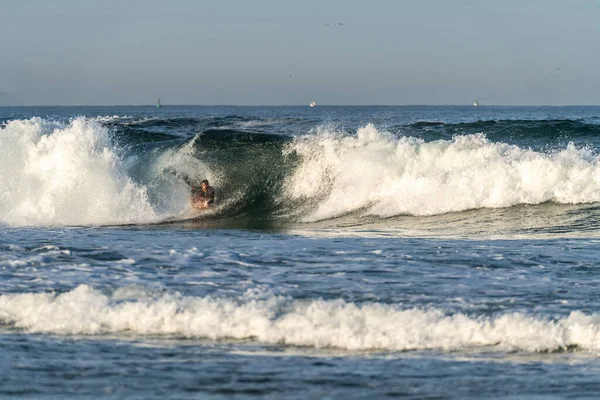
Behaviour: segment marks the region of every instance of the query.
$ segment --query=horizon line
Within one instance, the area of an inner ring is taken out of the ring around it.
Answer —
[[[307,107],[311,108],[328,107],[469,107],[473,108],[490,107],[599,107],[600,104],[563,104],[559,105],[541,104],[479,104],[477,107],[472,104],[324,104],[311,107],[307,104],[266,104],[256,105],[234,104],[163,104],[159,107],[154,104],[35,104],[25,105],[22,104],[18,105],[0,105],[1,108],[20,107],[150,107],[154,108],[175,107]]]

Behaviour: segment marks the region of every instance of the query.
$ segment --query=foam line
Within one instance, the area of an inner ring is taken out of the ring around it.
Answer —
[[[45,293],[35,294],[6,294],[0,296],[0,322],[31,332],[71,335],[71,334],[98,335],[102,334],[171,335],[193,338],[224,339],[253,339],[262,343],[356,350],[373,350],[396,351],[421,349],[462,350],[485,347],[489,350],[510,351],[557,351],[573,346],[594,350],[600,349],[600,317],[573,311],[568,317],[554,319],[515,312],[491,317],[448,314],[440,309],[403,308],[400,304],[390,305],[377,303],[357,304],[340,300],[300,300],[251,292],[237,298],[188,297],[173,293],[155,297],[137,288],[133,290],[121,288],[109,296],[84,284],[71,291],[60,294]]]

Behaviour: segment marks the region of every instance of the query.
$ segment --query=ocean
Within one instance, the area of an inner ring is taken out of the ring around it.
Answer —
[[[356,107],[117,106],[113,107],[0,107],[0,398],[52,399],[319,398],[342,399],[597,398],[600,386],[600,107],[384,106]],[[188,183],[208,179],[216,191],[216,203],[207,211],[192,211]]]

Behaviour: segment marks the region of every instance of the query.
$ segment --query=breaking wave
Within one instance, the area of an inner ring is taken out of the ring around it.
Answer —
[[[374,303],[357,304],[340,300],[296,300],[291,298],[252,292],[238,298],[198,297],[187,297],[177,294],[154,296],[139,289],[121,288],[108,295],[83,284],[71,291],[59,294],[51,293],[4,294],[0,296],[0,323],[32,333],[72,335],[128,334],[150,336],[165,335],[188,338],[225,339],[250,339],[261,343],[355,350],[399,351],[429,349],[456,351],[485,347],[496,351],[560,351],[573,348],[600,350],[600,317],[577,312],[561,318],[552,318],[515,312],[493,316],[472,316],[459,313],[447,314],[441,309],[403,309],[401,305]]]
[[[600,202],[600,169],[598,156],[591,148],[570,143],[558,149],[541,151],[489,139],[483,133],[459,135],[446,139],[430,140],[388,132],[367,124],[353,134],[322,126],[302,135],[292,136],[227,128],[225,119],[216,130],[214,121],[195,133],[199,121],[193,118],[174,121],[143,120],[139,122],[111,117],[103,121],[81,117],[64,123],[37,118],[5,122],[0,130],[0,224],[16,226],[33,225],[94,225],[151,223],[190,218],[188,183],[208,178],[217,189],[217,206],[201,218],[237,220],[245,218],[300,223],[330,220],[350,214],[360,217],[385,218],[402,215],[424,216],[484,208],[502,208],[525,204],[579,204]],[[169,129],[183,125],[187,134],[173,133]],[[243,118],[235,118],[235,124],[253,122]]]
[[[108,131],[93,121],[79,117],[68,124],[33,118],[29,120],[17,120],[6,123],[0,131],[0,223],[15,225],[62,225],[156,222],[159,218],[148,199],[147,188],[137,184],[127,175],[124,160],[119,157],[112,147]]]
[[[493,143],[482,134],[457,136],[450,140],[440,140],[429,142],[414,137],[402,137],[377,130],[373,125],[358,129],[356,136],[322,130],[316,134],[300,137],[291,145],[291,150],[299,155],[303,161],[287,182],[286,190],[289,197],[318,199],[314,204],[314,211],[302,217],[305,222],[332,218],[353,212],[382,217],[401,215],[432,215],[481,208],[497,208],[525,204],[537,204],[548,202],[575,204],[600,201],[600,171],[599,158],[589,148],[577,148],[572,143],[562,150],[546,153],[539,152],[504,143]]]

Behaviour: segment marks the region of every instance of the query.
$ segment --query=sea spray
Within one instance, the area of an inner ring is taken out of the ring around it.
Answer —
[[[401,215],[431,215],[480,208],[508,207],[521,204],[537,204],[546,202],[567,203],[588,203],[600,201],[600,168],[597,157],[588,149],[569,145],[562,150],[550,153],[543,153],[504,143],[491,142],[482,134],[456,136],[451,140],[424,141],[418,138],[397,136],[368,125],[359,129],[355,135],[320,129],[315,134],[298,137],[289,147],[287,151],[298,153],[303,162],[286,182],[286,194],[289,198],[304,199],[314,204],[314,210],[299,219],[307,222],[334,218],[352,212],[382,217]]]
[[[111,146],[108,130],[93,120],[78,117],[67,124],[35,118],[8,122],[0,132],[0,223],[20,226],[27,225],[101,225],[106,224],[152,222],[159,219],[148,201],[146,188],[132,181],[127,175],[124,164]]]

